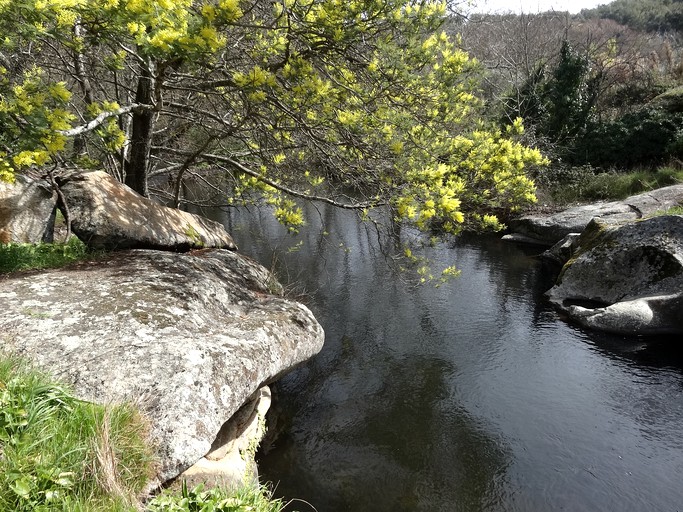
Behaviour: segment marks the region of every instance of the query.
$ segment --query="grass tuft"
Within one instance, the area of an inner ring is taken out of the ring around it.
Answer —
[[[139,495],[152,473],[152,454],[147,444],[145,423],[130,406],[101,406],[78,400],[64,387],[49,380],[45,375],[30,369],[23,363],[13,358],[3,357],[0,361],[0,510],[10,510],[19,512],[57,510],[103,511],[134,510]],[[109,467],[103,466],[101,453],[105,449],[107,454]],[[112,465],[117,469],[115,474],[108,472]]]
[[[73,237],[65,244],[54,243],[28,244],[18,243],[0,244],[0,273],[7,273],[22,270],[60,267],[72,262],[84,259],[91,255],[84,243],[75,237]]]
[[[76,399],[68,389],[14,357],[0,354],[0,511],[27,512],[129,512],[145,510],[152,512],[281,512],[284,507],[283,501],[272,499],[272,494],[265,486],[247,486],[233,491],[217,488],[205,490],[200,486],[190,490],[184,484],[180,494],[167,491],[143,505],[141,493],[154,473],[153,453],[148,440],[148,426],[135,407],[129,404],[101,406]]]
[[[169,493],[163,493],[152,500],[148,505],[148,511],[153,512],[190,512],[199,511],[230,512],[281,512],[285,505],[281,500],[272,498],[272,494],[265,486],[255,487],[248,485],[234,491],[228,491],[222,488],[218,487],[205,490],[201,484],[191,490],[183,483],[180,496]]]
[[[606,172],[598,173],[590,167],[581,167],[577,168],[562,168],[550,169],[542,175],[536,178],[539,189],[539,195],[541,199],[547,199],[558,205],[580,202],[587,202],[599,200],[619,200],[637,194],[666,186],[683,183],[683,170],[670,167],[665,167],[652,171],[643,170],[630,172]]]
[[[645,218],[648,218],[671,215],[683,215],[683,206],[676,206],[663,210],[658,210]]]

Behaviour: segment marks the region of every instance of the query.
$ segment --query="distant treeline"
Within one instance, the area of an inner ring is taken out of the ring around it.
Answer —
[[[586,18],[594,18],[610,19],[636,30],[651,32],[661,32],[680,31],[683,27],[683,2],[679,0],[616,0],[608,4],[592,9],[583,10],[580,14]]]

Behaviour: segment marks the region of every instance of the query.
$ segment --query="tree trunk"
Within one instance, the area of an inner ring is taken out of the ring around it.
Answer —
[[[148,197],[148,176],[149,162],[153,131],[154,114],[153,110],[135,111],[132,118],[131,146],[128,160],[125,166],[125,184],[143,196]],[[143,68],[138,83],[135,102],[144,105],[152,105],[154,92],[153,77],[148,69]]]

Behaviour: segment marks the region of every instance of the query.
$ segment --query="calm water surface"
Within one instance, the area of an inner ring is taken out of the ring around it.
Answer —
[[[306,291],[304,299],[326,330],[326,345],[318,356],[286,377],[279,385],[278,420],[282,432],[259,462],[263,479],[277,483],[277,495],[306,500],[320,512],[351,511],[682,511],[683,505],[683,345],[677,338],[640,340],[589,333],[564,322],[541,298],[553,279],[533,256],[536,250],[503,243],[494,237],[464,238],[423,252],[438,266],[455,262],[463,274],[445,286],[415,286],[411,274],[395,272],[380,252],[376,233],[349,213],[321,210],[304,234],[294,238],[274,223],[268,213],[230,212],[221,218],[234,235],[242,252],[277,270],[293,294]],[[299,501],[297,510],[314,510]]]

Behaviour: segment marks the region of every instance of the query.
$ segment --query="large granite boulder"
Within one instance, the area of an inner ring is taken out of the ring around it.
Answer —
[[[18,273],[0,278],[0,347],[25,357],[73,386],[79,398],[97,402],[131,400],[139,404],[152,422],[152,434],[160,458],[159,481],[173,478],[208,454],[223,424],[266,383],[273,381],[322,349],[324,332],[307,307],[277,295],[282,288],[268,271],[250,259],[228,250],[202,250],[183,254],[142,250],[114,252],[108,258],[39,273]]]
[[[574,257],[565,265],[556,285],[546,293],[551,302],[579,324],[595,329],[628,335],[645,334],[683,333],[683,215],[663,216],[616,226],[597,220],[592,221],[578,240],[578,249]]]
[[[150,199],[141,196],[125,185],[120,183],[103,171],[71,173],[57,179],[69,209],[73,232],[91,248],[113,250],[139,248],[183,251],[195,248],[217,248],[236,249],[233,240],[221,224],[194,214],[163,206]]]
[[[14,182],[10,183],[0,180],[0,243],[30,243],[51,242],[54,225],[54,216],[57,199],[57,194],[46,180],[36,180],[24,175],[17,175]]]
[[[601,202],[573,207],[550,215],[538,214],[527,215],[509,222],[509,227],[512,233],[503,238],[509,240],[551,246],[560,241],[570,233],[580,233],[593,218],[599,218],[606,222],[618,224],[643,218],[656,212],[666,210],[672,207],[683,205],[683,184],[662,188],[630,197],[621,201],[607,202]]]

